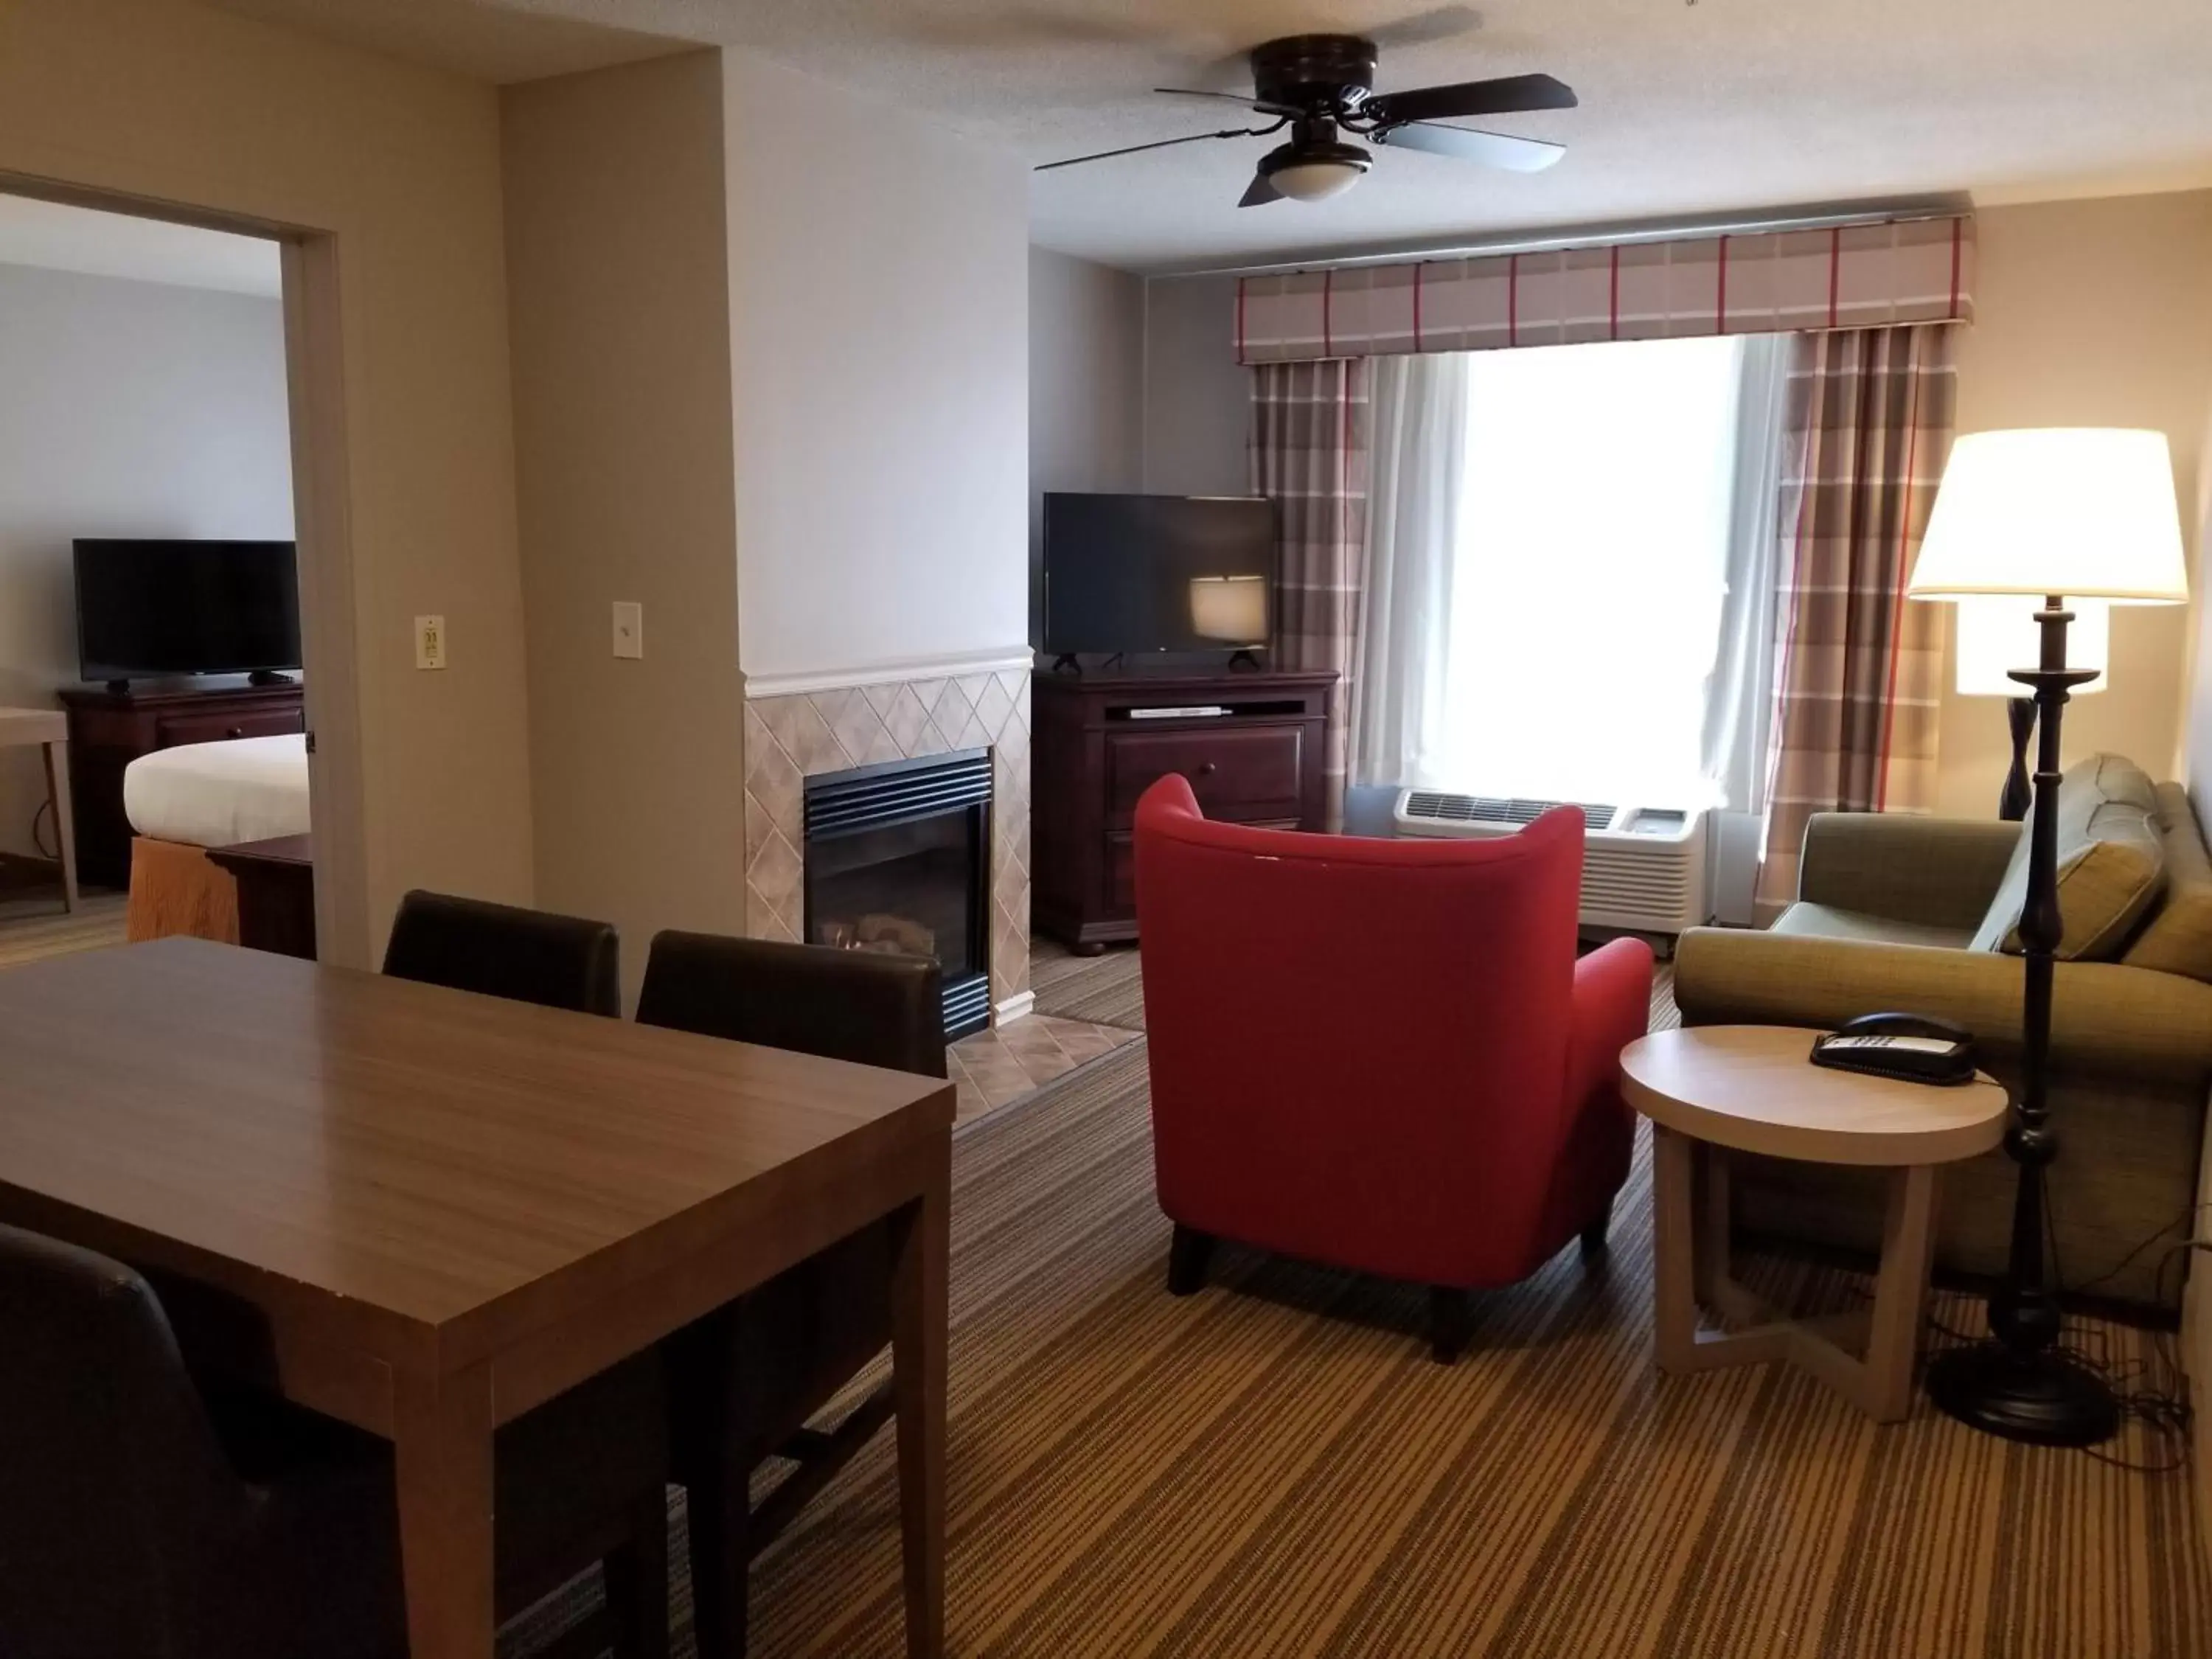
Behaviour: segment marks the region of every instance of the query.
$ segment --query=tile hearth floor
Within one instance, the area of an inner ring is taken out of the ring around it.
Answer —
[[[1137,1030],[1051,1015],[1033,1013],[1002,1026],[975,1032],[957,1041],[947,1049],[948,1069],[957,1095],[957,1121],[964,1122],[1027,1096],[1042,1085],[1140,1036]]]

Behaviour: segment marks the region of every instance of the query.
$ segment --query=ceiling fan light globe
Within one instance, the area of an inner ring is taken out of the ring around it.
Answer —
[[[1309,202],[1322,200],[1341,194],[1357,183],[1367,170],[1364,165],[1347,161],[1330,159],[1292,162],[1273,170],[1267,180],[1280,195],[1291,199]]]

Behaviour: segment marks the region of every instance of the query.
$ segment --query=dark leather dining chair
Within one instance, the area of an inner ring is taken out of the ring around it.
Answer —
[[[695,1629],[702,1659],[738,1659],[746,1645],[747,1565],[893,1414],[890,1386],[878,1388],[826,1432],[806,1426],[891,1341],[891,1240],[884,1224],[853,1235],[792,1268],[673,1339],[671,1352],[672,1442],[677,1479],[688,1487]],[[638,1022],[938,1078],[946,1076],[939,966],[931,958],[670,932],[653,939],[638,1007]],[[799,1466],[755,1510],[750,1502],[750,1474],[771,1457],[788,1458]]]
[[[567,1010],[617,1018],[620,1016],[619,941],[616,928],[606,923],[417,890],[404,896],[387,945],[383,970],[388,975]]]
[[[266,1396],[202,1389],[189,1371],[161,1300],[137,1270],[91,1251],[0,1224],[0,1655],[27,1659],[401,1659],[407,1650],[391,1447],[376,1437]],[[611,1370],[499,1429],[495,1445],[496,1598],[502,1616],[518,1612],[603,1559],[615,1651],[623,1659],[664,1659],[668,1650],[665,1412],[655,1355]]]

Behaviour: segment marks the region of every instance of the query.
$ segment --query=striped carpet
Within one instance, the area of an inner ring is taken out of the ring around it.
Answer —
[[[1420,1293],[1243,1252],[1228,1252],[1212,1290],[1178,1301],[1161,1290],[1168,1229],[1152,1200],[1144,1048],[1133,1044],[965,1132],[956,1144],[949,1607],[951,1653],[1058,1659],[1083,1656],[1474,1656],[1801,1659],[2184,1659],[2212,1652],[2212,1600],[2185,1475],[2137,1474],[2078,1453],[2029,1451],[1977,1437],[1921,1407],[1908,1424],[1879,1430],[1795,1371],[1767,1367],[1665,1380],[1650,1365],[1649,1176],[1642,1158],[1618,1212],[1610,1261],[1592,1273],[1569,1251],[1525,1285],[1484,1297],[1473,1352],[1454,1369],[1432,1365],[1419,1339]],[[883,1436],[755,1569],[756,1659],[890,1659],[902,1652],[892,1443]],[[1812,1308],[1864,1295],[1863,1280],[1803,1265],[1768,1263],[1746,1273],[1766,1294]],[[2080,1338],[2118,1364],[2148,1359],[2142,1333],[2091,1325]],[[2137,1433],[2118,1449],[2140,1460],[2166,1449]],[[1936,1316],[1963,1327],[1974,1310],[1944,1297]]]
[[[1145,1025],[1140,956],[1134,945],[1111,948],[1096,957],[1075,957],[1054,944],[1040,940],[1032,956],[1031,975],[1037,1013],[1142,1030]],[[1671,1029],[1681,1023],[1671,996],[1671,962],[1656,965],[1650,1030]]]

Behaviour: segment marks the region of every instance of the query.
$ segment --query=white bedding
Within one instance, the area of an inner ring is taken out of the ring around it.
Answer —
[[[132,761],[125,769],[123,793],[126,816],[137,834],[163,840],[216,848],[308,832],[310,826],[308,772],[305,735],[297,733],[179,746],[157,751]]]

